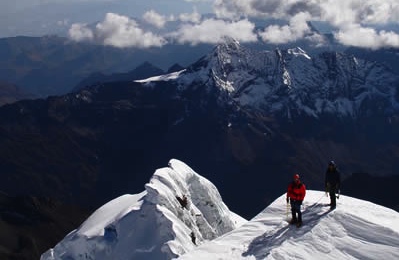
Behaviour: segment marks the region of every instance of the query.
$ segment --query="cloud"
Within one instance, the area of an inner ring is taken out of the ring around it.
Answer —
[[[168,16],[160,14],[153,10],[148,11],[143,14],[143,20],[159,29],[165,28],[166,23],[172,21],[178,21],[182,23],[175,32],[160,35],[149,31],[144,31],[136,21],[125,16],[112,13],[108,13],[104,20],[91,29],[85,24],[73,24],[69,31],[70,37],[76,41],[87,40],[118,47],[131,47],[144,48],[158,46],[162,46],[168,42],[187,43],[195,45],[202,43],[216,44],[222,41],[226,36],[234,38],[242,42],[254,42],[260,38],[267,43],[280,44],[306,39],[318,44],[322,44],[325,38],[310,28],[308,21],[319,21],[332,25],[334,38],[342,44],[366,48],[399,47],[397,32],[375,28],[387,28],[384,24],[397,25],[399,21],[399,1],[395,0],[291,0],[287,1],[275,0],[186,0],[186,2],[198,2],[196,3],[212,2],[216,18],[210,19],[204,19],[194,6],[193,13],[184,13]],[[277,19],[279,24],[270,25],[255,31],[255,25],[247,19],[251,17],[260,17],[272,21]],[[287,23],[280,24],[281,20]]]
[[[152,33],[153,32],[146,32],[141,29],[135,21],[125,16],[112,13],[107,13],[104,20],[96,25],[93,30],[88,28],[86,24],[73,24],[69,31],[70,38],[76,41],[92,40],[103,44],[121,48],[128,47],[144,48],[153,47],[160,47],[166,44],[166,40],[162,37]]]
[[[238,21],[228,21],[212,19],[207,19],[198,24],[186,24],[182,26],[179,30],[171,35],[177,42],[182,43],[189,43],[193,45],[201,43],[207,43],[214,44],[222,42],[224,37],[228,36],[233,38],[239,41],[246,42],[252,42],[257,41],[257,36],[254,32],[255,25],[246,19]]]
[[[68,32],[70,38],[75,41],[89,41],[94,39],[94,34],[91,29],[90,30],[87,26],[87,24],[75,23],[76,24],[72,24],[71,27]]]
[[[156,35],[151,32],[144,32],[138,25],[135,21],[125,16],[120,15],[112,13],[107,13],[104,21],[96,25],[96,34],[102,40],[105,45],[109,45],[117,47],[136,47],[141,48],[156,47],[160,47],[166,43],[165,39],[163,37]]]
[[[308,0],[293,0],[289,1],[271,0],[250,0],[246,1],[238,0],[215,0],[214,7],[214,11],[219,17],[256,16],[279,18],[283,19],[289,17],[294,16],[299,13],[304,12],[311,14],[312,18],[335,23],[342,21],[361,23],[371,23],[373,24],[391,22],[398,22],[399,14],[399,4],[397,0]]]
[[[216,15],[220,18],[224,18],[235,19],[239,18],[243,16],[272,16],[276,19],[276,15],[280,13],[280,7],[284,5],[283,1],[277,0],[270,0],[266,1],[258,0],[250,0],[246,1],[238,0],[215,0],[213,8]]]
[[[396,0],[349,0],[346,1],[342,0],[328,0],[320,3],[320,18],[331,23],[332,24],[340,27],[348,24],[383,24],[391,22],[399,22],[399,2]]]
[[[259,34],[264,41],[276,44],[286,43],[289,42],[304,38],[306,34],[310,34],[311,32],[307,22],[310,18],[310,15],[307,13],[299,13],[291,18],[288,25],[283,26],[273,25],[267,27],[264,32],[260,32]]]
[[[345,45],[355,46],[360,47],[366,48],[377,49],[383,47],[399,47],[399,35],[393,32],[381,30],[382,31],[376,31],[375,29],[366,27],[362,27],[359,25],[350,25],[336,33],[335,34],[335,38],[341,43]]]
[[[183,13],[179,15],[179,20],[183,22],[189,22],[196,23],[200,23],[202,17],[201,14],[198,13],[196,9],[193,9],[195,10],[191,13]]]
[[[167,19],[165,16],[159,14],[153,10],[151,10],[144,13],[143,18],[146,22],[155,26],[158,28],[163,28],[168,20]]]
[[[182,22],[198,23],[200,22],[202,17],[200,13],[198,13],[196,9],[195,7],[192,13],[183,13],[179,14],[177,19],[176,19],[174,15],[170,15],[169,17],[160,14],[153,10],[148,11],[144,13],[143,18],[146,22],[155,26],[160,29],[164,27],[167,22],[175,21],[178,19]]]
[[[288,24],[284,26],[273,25],[268,27],[260,34],[263,39],[270,42],[279,43],[283,43],[307,36],[303,20],[300,20],[300,25],[296,24],[292,19],[299,19],[298,16],[302,13],[308,13],[307,21],[324,21],[334,26],[336,39],[343,43],[361,47],[374,46],[397,46],[396,41],[398,36],[395,32],[380,31],[376,31],[373,27],[391,23],[399,24],[399,1],[395,0],[295,0],[286,1],[274,0],[250,0],[246,1],[238,0],[215,0],[213,7],[216,15],[221,18],[238,19],[241,17],[257,17],[272,18],[286,20]],[[359,38],[355,39],[350,39],[351,32],[355,35],[367,37],[367,42],[362,42]],[[369,38],[377,37],[373,40]]]

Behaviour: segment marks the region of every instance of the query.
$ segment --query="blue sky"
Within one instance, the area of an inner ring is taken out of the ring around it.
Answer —
[[[263,41],[267,43],[280,44],[305,39],[323,45],[323,37],[312,31],[307,21],[317,21],[329,25],[336,40],[344,45],[375,49],[383,47],[399,47],[399,1],[395,0],[293,0],[287,1],[273,0],[113,0],[4,0],[0,4],[0,37],[8,37],[18,35],[64,34],[76,41],[89,41],[119,47],[135,47],[139,48],[158,47],[172,43],[190,44],[209,43],[214,44],[229,36],[243,42]],[[267,23],[264,28],[258,29],[251,18],[279,21],[279,24]],[[203,13],[212,13],[215,18],[204,17]],[[168,24],[174,24],[172,31],[167,31]]]

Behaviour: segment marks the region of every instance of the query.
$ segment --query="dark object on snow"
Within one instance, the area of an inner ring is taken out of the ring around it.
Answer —
[[[178,196],[176,196],[176,198],[179,202],[182,207],[183,208],[187,208],[188,200],[186,196],[184,194],[182,198]]]
[[[190,234],[191,240],[194,245],[196,245],[196,237],[194,233],[195,232],[191,232]]]
[[[340,187],[340,174],[334,161],[330,161],[327,168],[325,176],[325,188],[327,193],[328,191],[330,198],[330,203],[331,209],[335,209],[336,205],[336,193],[340,194],[339,193]]]

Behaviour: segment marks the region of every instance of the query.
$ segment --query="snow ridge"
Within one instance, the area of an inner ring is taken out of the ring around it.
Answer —
[[[205,241],[213,239],[234,229],[246,221],[237,215],[231,212],[223,202],[219,193],[213,184],[193,171],[192,169],[182,162],[172,159],[169,163],[169,167],[156,170],[149,183],[145,185],[145,191],[136,195],[125,195],[115,199],[101,207],[95,212],[77,229],[68,234],[60,243],[42,255],[41,260],[60,259],[170,259],[186,253]],[[179,201],[183,196],[187,197],[187,205],[183,206]]]
[[[326,204],[330,201],[324,192],[308,190],[303,205],[303,217],[304,225],[299,229],[294,226],[290,226],[286,221],[287,213],[285,198],[285,193],[254,218],[235,230],[210,242],[205,243],[194,250],[178,258],[182,260],[201,259],[216,259],[220,260],[241,259],[368,259],[385,259],[390,260],[399,259],[399,212],[365,201],[342,195],[337,202],[337,209],[329,212],[329,208]]]

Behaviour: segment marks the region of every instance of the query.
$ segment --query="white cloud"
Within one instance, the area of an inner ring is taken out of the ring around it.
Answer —
[[[399,47],[399,35],[393,32],[381,31],[376,31],[375,29],[367,27],[362,27],[359,25],[350,25],[336,33],[335,32],[335,37],[341,44],[347,45],[367,48],[376,49],[383,47]]]
[[[108,13],[103,21],[99,23],[93,30],[82,24],[73,24],[69,31],[70,37],[76,41],[85,40],[91,40],[118,47],[133,47],[144,48],[163,45],[167,43],[167,39],[181,43],[197,44],[202,43],[208,43],[213,44],[221,42],[225,36],[231,37],[243,42],[249,42],[256,41],[260,37],[263,41],[276,44],[280,44],[303,39],[307,39],[320,44],[324,38],[310,29],[307,21],[323,21],[333,26],[335,38],[342,44],[367,48],[377,48],[387,46],[398,46],[398,34],[388,30],[378,30],[374,28],[385,28],[380,25],[389,24],[399,24],[399,1],[395,0],[293,0],[286,1],[276,0],[213,0],[213,6],[217,19],[205,19],[194,9],[192,13],[184,13],[174,16],[168,16],[162,15],[153,10],[147,11],[143,16],[143,20],[159,29],[164,28],[166,23],[172,21],[178,21],[182,22],[178,30],[163,36],[142,29],[136,21],[124,16],[112,13]],[[256,32],[254,24],[244,17],[252,17],[252,16],[277,19],[286,21],[286,25],[277,24],[268,26],[263,30]],[[185,0],[189,2],[205,3],[212,0]]]
[[[243,16],[265,16],[273,18],[283,17],[286,16],[284,10],[284,6],[288,5],[291,2],[296,2],[294,1],[269,0],[267,1],[261,0],[249,0],[245,1],[239,0],[215,0],[213,7],[214,11],[217,16],[221,18],[225,18],[236,19]]]
[[[75,41],[88,41],[93,40],[94,36],[94,34],[91,29],[88,28],[86,24],[76,23],[74,24],[72,24],[68,32],[70,38]]]
[[[330,0],[326,1],[322,1],[318,7],[320,10],[320,19],[330,22],[332,24],[340,27],[349,24],[383,24],[391,22],[399,22],[399,2],[396,0]]]
[[[208,43],[215,44],[223,41],[223,38],[227,36],[231,37],[239,41],[246,42],[252,42],[257,40],[257,36],[254,32],[255,25],[247,20],[242,20],[234,22],[212,19],[207,19],[198,24],[186,24],[181,27],[178,31],[172,34],[172,37],[176,39],[180,43],[189,43],[195,45],[201,43]]]
[[[149,10],[151,11],[148,11],[143,14],[143,18],[146,22],[155,26],[158,28],[163,28],[165,25],[167,21],[167,18],[164,16],[159,14],[155,11],[153,10]]]
[[[117,47],[136,47],[141,48],[154,47],[160,47],[166,43],[164,38],[160,36],[154,34],[150,32],[144,32],[138,25],[134,20],[128,18],[128,17],[112,13],[107,13],[104,21],[96,25],[96,35],[102,40],[105,45],[109,45]]]
[[[104,20],[96,25],[94,30],[88,28],[86,24],[73,24],[69,30],[69,34],[70,38],[76,41],[93,40],[101,43],[105,45],[109,45],[122,48],[127,47],[147,48],[150,47],[160,47],[166,44],[166,40],[162,37],[152,33],[153,32],[146,32],[141,29],[135,21],[125,16],[112,13],[107,13]]]
[[[176,19],[174,15],[170,15],[169,17],[162,15],[153,10],[151,10],[144,13],[143,18],[146,22],[155,26],[160,29],[164,27],[167,22],[176,21]],[[194,8],[193,12],[191,13],[183,13],[179,14],[177,19],[181,21],[181,22],[200,23],[201,21],[202,15]]]
[[[281,26],[276,25],[272,25],[267,27],[264,32],[259,33],[262,39],[266,42],[277,44],[285,43],[298,40],[305,37],[305,35],[310,33],[311,31],[307,23],[311,16],[307,13],[299,13],[291,18],[289,25]]]
[[[179,15],[179,20],[183,22],[189,22],[196,23],[200,23],[202,15],[198,13],[196,9],[193,9],[195,10],[191,13],[183,13]]]
[[[217,16],[234,19],[251,16],[282,19],[290,22],[285,26],[280,26],[274,25],[267,27],[261,35],[263,39],[270,42],[281,43],[297,39],[303,37],[308,37],[302,19],[300,25],[296,24],[293,19],[302,13],[309,13],[308,21],[324,21],[334,26],[337,30],[335,36],[343,43],[362,47],[373,46],[396,46],[396,39],[397,35],[393,32],[381,31],[376,31],[370,27],[391,23],[399,23],[399,0],[292,0],[288,1],[274,0],[250,0],[246,1],[238,0],[215,0],[214,5],[214,10]],[[361,35],[365,37],[376,37],[376,39],[363,42],[358,38],[351,39],[349,34],[356,35]]]
[[[215,0],[214,7],[215,13],[222,17],[227,16],[235,16],[239,15],[250,16],[264,16],[283,19],[288,18],[302,12],[310,13],[313,19],[320,19],[324,21],[337,22],[341,21],[361,23],[371,23],[373,24],[399,21],[399,2],[396,0],[310,0],[292,0],[288,1],[274,0],[250,0],[246,1],[238,0]]]

